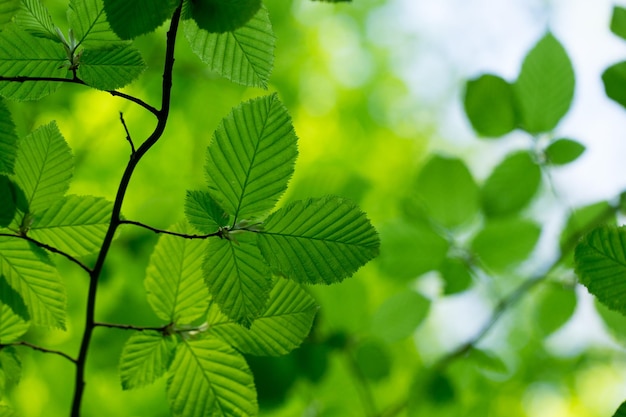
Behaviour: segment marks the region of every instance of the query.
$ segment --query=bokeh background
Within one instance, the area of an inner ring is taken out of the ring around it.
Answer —
[[[617,316],[598,316],[594,302],[565,267],[556,280],[573,295],[546,307],[541,288],[529,292],[506,312],[472,352],[442,363],[441,359],[480,332],[502,295],[530,276],[533,269],[557,257],[559,231],[572,208],[617,196],[625,187],[626,111],[605,97],[600,76],[605,67],[626,57],[626,44],[608,31],[613,3],[603,0],[470,0],[355,0],[351,3],[330,4],[305,0],[266,0],[277,37],[275,67],[268,90],[277,92],[291,114],[299,140],[300,155],[291,185],[281,202],[336,193],[358,202],[382,234],[381,256],[340,285],[310,288],[322,306],[311,335],[302,348],[283,358],[248,358],[256,379],[262,416],[295,417],[471,416],[476,417],[609,417],[626,396],[626,355],[621,344],[626,326]],[[548,186],[526,213],[543,224],[542,241],[525,264],[501,277],[470,275],[462,291],[447,295],[440,276],[417,268],[415,259],[424,256],[405,234],[405,203],[415,192],[415,179],[424,163],[435,153],[464,158],[479,184],[509,150],[528,147],[528,136],[512,132],[505,142],[478,139],[464,115],[462,103],[465,81],[487,71],[514,80],[526,53],[549,28],[564,45],[575,67],[577,87],[573,107],[558,128],[558,135],[575,138],[588,147],[578,162],[552,171],[552,190]],[[202,188],[205,149],[216,126],[235,104],[268,92],[237,86],[207,71],[181,38],[177,48],[172,113],[165,136],[143,160],[132,181],[123,210],[125,217],[165,229],[182,218],[185,190]],[[63,86],[56,94],[36,103],[11,104],[21,135],[55,119],[74,152],[77,167],[70,192],[113,198],[130,151],[118,113],[123,112],[133,138],[138,142],[153,128],[154,120],[137,106],[79,86]],[[108,258],[98,295],[97,320],[150,326],[161,324],[148,307],[143,286],[145,269],[157,236],[125,226]],[[130,392],[121,391],[117,367],[122,346],[129,335],[126,331],[97,328],[89,358],[84,416],[169,416],[164,380],[150,387]],[[61,358],[21,349],[24,363],[23,381],[8,395],[23,417],[66,416],[73,388],[73,367]],[[78,352],[88,277],[60,258],[58,264],[69,290],[69,331],[30,330],[27,338],[50,348]],[[165,28],[136,40],[150,69],[124,91],[158,104]],[[65,1],[47,0],[55,21],[65,30]],[[552,325],[554,314],[564,316]]]

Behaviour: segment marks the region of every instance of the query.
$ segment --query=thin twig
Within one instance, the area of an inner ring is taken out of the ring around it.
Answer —
[[[123,112],[119,111],[120,116],[120,120],[122,124],[126,134],[126,138],[129,143],[131,147],[131,159],[134,154],[135,154],[136,150],[131,136],[123,115]]]
[[[211,237],[220,236],[223,232],[218,231],[213,233],[201,235],[195,234],[187,234],[175,232],[170,231],[156,228],[136,221],[126,220],[120,220],[119,224],[122,225],[124,224],[137,226],[151,231],[158,234],[163,234],[175,236],[187,239],[206,239]]]
[[[4,233],[0,233],[0,236],[5,237],[11,237],[25,240],[33,244],[52,253],[59,254],[80,267],[88,273],[91,273],[91,269],[79,260],[71,255],[57,248],[51,246],[42,242],[36,240],[26,235],[10,234]]]
[[[157,327],[149,327],[137,326],[126,324],[115,324],[111,323],[95,322],[93,327],[100,327],[118,329],[126,330],[143,331],[157,331],[162,333],[166,332],[170,325],[161,326]]]
[[[60,351],[44,348],[25,341],[16,342],[5,344],[0,344],[0,351],[3,347],[14,346],[24,346],[34,350],[49,354],[52,354],[60,356],[66,359],[75,364],[77,363],[77,360],[65,353]]]

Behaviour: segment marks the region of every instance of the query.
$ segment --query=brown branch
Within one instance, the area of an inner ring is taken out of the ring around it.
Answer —
[[[19,341],[21,342],[16,342],[5,344],[0,344],[0,351],[3,347],[14,346],[24,346],[29,348],[33,350],[39,351],[44,353],[57,355],[62,357],[75,364],[77,363],[77,360],[65,353],[60,351],[44,348],[30,343],[25,341]]]
[[[140,222],[128,220],[120,220],[119,224],[122,225],[124,224],[137,226],[151,231],[158,234],[163,234],[175,236],[187,239],[206,239],[211,237],[220,236],[224,232],[218,231],[213,233],[201,235],[195,234],[190,235],[188,234],[181,233],[160,229],[144,224]]]

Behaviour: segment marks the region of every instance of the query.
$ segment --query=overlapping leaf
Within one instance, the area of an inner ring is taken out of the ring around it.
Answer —
[[[56,124],[53,122],[39,128],[21,141],[15,165],[15,181],[24,193],[31,213],[41,213],[53,203],[64,195],[69,186],[69,182],[72,176],[73,164],[71,151],[60,132]]]
[[[17,77],[21,76],[36,77],[48,77],[67,78],[70,74],[64,66],[66,59],[66,54],[61,44],[51,40],[32,36],[12,25],[0,33],[0,74],[4,77]],[[0,96],[17,100],[35,100],[54,92],[59,86],[59,82],[49,82],[39,81],[37,82],[0,82]]]
[[[6,344],[15,341],[27,331],[29,327],[28,323],[12,311],[10,307],[0,301],[0,344]]]
[[[57,42],[61,42],[56,32],[55,26],[47,9],[40,0],[22,0],[20,11],[17,15],[16,22],[19,26],[30,34],[36,36],[50,39]]]
[[[5,278],[8,283],[22,298],[29,311],[32,320],[34,324],[64,328],[66,298],[64,288],[55,269],[51,264],[45,252],[24,240],[10,237],[0,237],[0,272]]]
[[[214,336],[198,340],[184,340],[178,346],[174,360],[170,368],[170,378],[168,382],[168,395],[172,412],[177,417],[221,417],[254,416],[258,415],[258,408],[253,377],[243,357],[227,344]]]
[[[179,3],[179,0],[136,0],[132,1],[124,0],[104,0],[104,8],[109,23],[111,27],[120,38],[125,39],[132,39],[140,35],[151,32],[157,28],[164,22],[171,17],[174,10]]]
[[[187,191],[185,203],[185,213],[189,223],[202,233],[214,233],[221,227],[227,226],[229,221],[229,216],[215,201],[208,192],[200,191]]]
[[[176,341],[171,337],[167,337],[160,333],[155,331],[144,331],[144,332],[133,334],[127,341],[124,346],[120,360],[120,371],[121,381],[123,389],[131,389],[149,385],[165,374],[173,358],[176,347]]]
[[[465,111],[475,131],[479,134],[486,137],[499,137],[512,131],[517,126],[517,117],[515,105],[515,99],[512,87],[508,82],[500,77],[489,74],[485,74],[477,78],[467,82],[464,101],[464,105]]]
[[[67,253],[77,256],[82,256],[96,252],[100,247],[106,233],[111,216],[112,204],[106,200],[98,197],[69,195],[55,202],[40,215],[36,216],[29,232],[29,236],[55,247]]]
[[[13,314],[17,315],[24,322],[30,321],[30,315],[22,297],[19,293],[16,292],[14,288],[9,285],[5,277],[0,274],[0,294],[1,296],[0,303],[4,304],[10,308]]]
[[[10,112],[4,103],[0,100],[0,174],[12,174],[14,171],[14,166],[18,145],[18,137],[16,133],[15,126],[12,120]]]
[[[194,52],[212,70],[236,83],[266,88],[273,66],[275,39],[267,9],[263,6],[252,19],[243,26],[234,30],[223,33],[212,33],[200,28],[194,20],[185,20],[184,25],[185,34]]]
[[[3,175],[0,175],[0,228],[9,226],[13,220],[15,216],[17,207],[15,199],[13,193],[13,186],[9,178]]]
[[[270,295],[267,308],[253,323],[250,329],[246,329],[226,317],[215,305],[211,307],[208,318],[209,332],[221,338],[240,351],[247,354],[266,356],[274,356],[285,355],[300,345],[310,331],[317,307],[313,298],[295,282],[278,278]]]
[[[128,45],[122,44],[117,44],[108,48],[92,49],[85,50],[80,59],[80,65],[78,68],[77,75],[90,86],[102,90],[114,90],[125,86],[138,77],[145,69],[145,64],[139,52],[134,48]]]
[[[183,239],[174,236],[162,235],[156,246],[148,267],[145,284],[148,295],[148,301],[157,315],[164,320],[181,324],[190,323],[203,315],[209,304],[209,294],[202,277],[202,255],[206,248],[206,241]],[[186,224],[180,224],[176,226],[176,230],[186,234],[192,231],[191,227]]]
[[[208,148],[206,167],[210,192],[223,208],[237,220],[249,219],[262,214],[272,208],[287,186],[288,181],[292,174],[297,152],[297,138],[286,110],[275,94],[246,102],[234,109],[222,122],[215,132],[213,139]]]
[[[259,246],[264,257],[273,271],[297,282],[316,284],[322,283],[329,284],[341,281],[355,272],[363,265],[378,254],[379,248],[378,235],[365,215],[352,203],[337,197],[328,197],[294,202],[270,215],[264,224],[264,230],[257,234]]]
[[[22,364],[17,352],[13,345],[0,349],[0,392],[9,390],[19,383],[18,382],[21,378],[22,368]]]
[[[245,233],[232,235],[236,241],[224,239],[210,240],[203,267],[205,279],[215,302],[217,302],[221,310],[230,318],[249,328],[254,319],[258,317],[265,307],[271,287],[271,283],[269,270],[258,248],[254,243],[254,237],[246,231]]]
[[[184,4],[183,15],[183,19],[193,19],[199,27],[209,32],[221,33],[235,30],[243,25],[252,18],[261,6],[261,0],[239,0],[235,1],[229,0],[186,0]]]
[[[106,48],[110,46],[114,43],[119,43],[119,39],[111,29],[107,20],[102,0],[71,0],[69,5],[68,18],[70,26],[73,30],[78,45],[81,45],[87,48]]]

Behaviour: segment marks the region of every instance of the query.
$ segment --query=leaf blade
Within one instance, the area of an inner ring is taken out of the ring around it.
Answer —
[[[3,101],[0,101],[0,174],[13,174],[14,170],[15,160],[17,155],[18,145],[18,137],[16,131],[15,125],[13,121],[9,110]]]
[[[137,0],[133,1],[121,0],[104,0],[104,8],[109,24],[113,30],[120,38],[129,40],[141,35],[154,31],[156,29],[171,16],[179,2],[172,0]]]
[[[146,68],[144,61],[139,52],[134,48],[128,45],[119,43],[111,47],[96,49],[88,49],[84,51],[80,60],[80,64],[77,71],[78,76],[90,86],[102,90],[113,90],[121,88],[125,86],[137,78]]]
[[[170,337],[164,337],[164,335],[155,331],[146,331],[133,334],[125,343],[120,360],[120,376],[123,390],[127,390],[146,386],[151,384],[165,374],[173,358],[176,347],[175,341]]]

